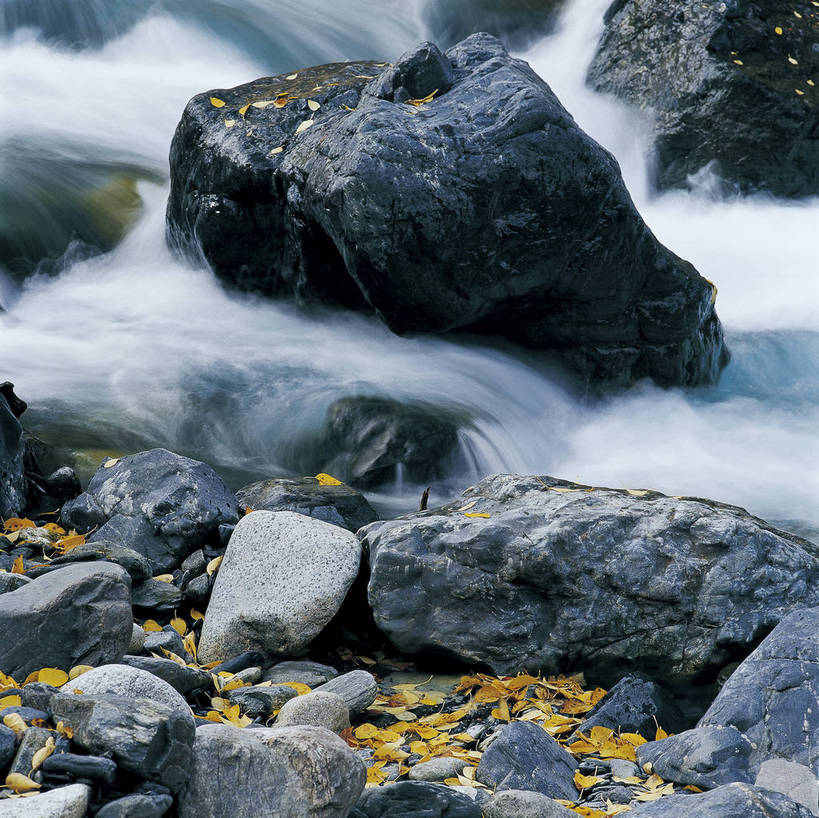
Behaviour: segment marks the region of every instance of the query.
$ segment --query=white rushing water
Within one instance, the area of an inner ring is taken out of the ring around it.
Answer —
[[[458,408],[474,417],[474,428],[463,436],[470,465],[433,493],[433,500],[494,470],[538,472],[600,485],[655,488],[673,494],[693,494],[730,502],[808,533],[819,531],[819,284],[815,251],[819,201],[791,203],[758,198],[719,201],[710,197],[707,178],[693,191],[652,197],[647,188],[645,125],[636,114],[584,88],[583,78],[600,30],[607,0],[570,0],[555,34],[536,44],[525,56],[587,131],[616,155],[640,211],[659,238],[720,287],[717,305],[733,358],[717,388],[664,391],[645,383],[596,405],[579,402],[532,355],[506,348],[501,352],[452,340],[396,338],[373,319],[336,313],[302,314],[291,306],[225,291],[208,271],[191,268],[173,257],[164,245],[165,183],[142,181],[143,216],[117,247],[106,255],[67,264],[59,277],[29,279],[20,293],[0,272],[0,343],[3,379],[10,379],[30,405],[27,422],[46,439],[88,449],[131,450],[158,444],[206,459],[235,481],[282,473],[297,460],[301,441],[318,427],[331,400],[341,396],[371,392]],[[425,35],[419,5],[395,2],[392,16],[365,0],[328,2],[145,3],[144,13],[122,22],[124,4],[76,0],[78,39],[93,21],[101,45],[82,49],[55,41],[66,20],[49,17],[0,37],[0,177],[27,179],[18,145],[60,177],[62,161],[134,167],[158,180],[167,176],[167,154],[173,130],[187,98],[207,88],[230,86],[269,73],[333,59],[393,56]],[[381,501],[407,507],[417,502],[418,487],[403,485]]]

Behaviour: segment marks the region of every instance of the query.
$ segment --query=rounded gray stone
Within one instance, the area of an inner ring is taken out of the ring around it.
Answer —
[[[409,779],[419,781],[438,782],[442,782],[449,778],[455,777],[463,772],[463,769],[468,766],[467,762],[456,758],[446,757],[444,758],[435,758],[428,761],[417,764],[410,769],[408,776]]]
[[[192,711],[185,699],[167,682],[150,672],[123,664],[111,664],[95,668],[68,682],[59,689],[64,693],[71,693],[78,688],[86,695],[107,694],[137,698],[147,698],[168,706],[182,714],[186,714],[193,721]]]
[[[222,660],[248,650],[258,650],[272,654],[297,655],[317,636],[338,610],[359,570],[361,546],[351,533],[339,527],[292,512],[256,511],[244,517],[233,532],[217,577],[206,614],[199,646],[199,659],[203,662]]]
[[[493,794],[482,806],[484,818],[571,818],[576,814],[539,792],[520,790],[507,790]]]
[[[73,784],[25,798],[17,799],[0,800],[0,818],[85,818],[91,793],[91,788],[84,784]]]
[[[143,649],[146,639],[147,634],[142,627],[134,623],[132,633],[131,640],[127,650],[127,655],[139,655]]]
[[[358,669],[340,675],[315,688],[316,692],[324,692],[335,693],[343,698],[352,716],[364,712],[375,700],[378,693],[378,684],[373,675],[365,670]]]
[[[339,733],[350,726],[349,710],[343,699],[338,694],[314,691],[288,700],[282,706],[275,723],[277,727],[296,725],[305,725],[325,728],[335,733]]]

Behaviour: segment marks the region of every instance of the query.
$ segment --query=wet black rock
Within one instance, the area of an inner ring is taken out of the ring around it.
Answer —
[[[527,722],[512,722],[501,729],[483,754],[475,776],[477,780],[494,790],[525,789],[539,792],[551,798],[575,799],[577,792],[573,780],[577,764],[574,758],[562,747],[540,726]]]
[[[93,542],[87,542],[73,548],[65,554],[56,557],[51,561],[50,565],[61,565],[78,562],[95,561],[106,561],[119,564],[128,572],[134,585],[150,578],[151,574],[151,565],[146,557],[134,550],[115,543],[102,540],[97,540]]]
[[[217,536],[218,526],[223,523],[235,523],[238,518],[237,499],[226,487],[210,466],[163,449],[154,449],[104,463],[95,473],[86,492],[62,507],[62,519],[65,525],[84,531],[99,527],[90,537],[90,541],[111,540],[143,554],[151,562],[153,574],[171,570],[193,551]]]
[[[132,632],[132,611],[130,601],[130,577],[120,566],[102,562],[72,564],[38,578],[15,591],[0,595],[0,670],[23,680],[32,671],[47,667],[55,667],[67,670],[78,664],[98,665],[118,661],[128,648]]]
[[[27,489],[24,470],[24,457],[25,451],[22,427],[14,410],[19,405],[12,389],[7,389],[0,396],[0,518],[6,519],[21,513],[25,505]],[[6,394],[11,398],[11,406]],[[10,387],[10,383],[2,385]]]
[[[141,613],[148,613],[167,614],[171,613],[181,606],[183,595],[182,591],[174,584],[150,578],[134,586],[132,592],[132,603],[135,609],[139,609]]]
[[[819,194],[819,88],[805,81],[819,72],[819,51],[816,47],[816,9],[806,0],[784,4],[779,0],[740,0],[679,4],[671,4],[658,0],[615,0],[607,15],[608,22],[588,76],[594,88],[612,93],[650,113],[658,166],[657,183],[661,188],[686,186],[687,177],[713,161],[720,176],[743,191],[765,190],[779,196],[802,196]]]
[[[110,756],[123,769],[145,779],[155,779],[175,791],[182,787],[189,775],[195,728],[189,713],[182,713],[173,708],[150,699],[110,695],[77,695],[60,693],[51,700],[51,713],[54,720],[60,720],[73,730],[73,741],[91,753]]]
[[[366,790],[350,813],[350,818],[481,818],[482,812],[479,806],[472,798],[441,784],[416,781],[406,781]]]
[[[265,719],[271,716],[274,711],[278,710],[288,701],[298,695],[294,688],[286,685],[273,685],[269,686],[253,686],[237,688],[226,692],[225,695],[232,704],[238,704],[242,713],[252,718],[258,717]]]
[[[716,672],[730,659],[753,646],[793,608],[819,602],[819,558],[814,544],[776,529],[738,508],[698,498],[672,498],[653,491],[594,488],[538,476],[495,475],[467,490],[459,501],[440,508],[366,526],[358,535],[368,552],[371,569],[368,596],[376,623],[402,652],[445,654],[504,673],[525,669],[555,673],[578,667],[612,680],[631,668],[669,680],[691,679],[706,671]]]
[[[41,769],[45,778],[54,781],[80,780],[112,784],[115,780],[117,772],[117,764],[109,758],[89,755],[81,755],[74,753],[63,753],[50,755],[42,764]]]
[[[344,527],[354,533],[363,526],[378,519],[378,515],[361,493],[348,485],[323,485],[315,478],[273,478],[248,485],[238,490],[237,498],[241,506],[249,507],[255,510],[292,511]]]
[[[173,804],[173,799],[170,795],[164,794],[154,795],[134,794],[108,802],[95,814],[95,818],[162,818],[170,809]]]
[[[783,620],[733,673],[701,720],[699,726],[731,726],[745,734],[753,745],[750,760],[751,772],[755,774],[763,762],[771,758],[781,758],[804,765],[814,770],[819,762],[819,645],[816,635],[819,630],[819,608],[793,612]]]
[[[553,352],[585,379],[623,385],[646,375],[666,385],[714,382],[727,357],[713,303],[715,290],[694,268],[658,243],[636,211],[612,156],[582,132],[548,87],[526,63],[511,58],[497,39],[484,34],[471,36],[438,58],[428,42],[386,67],[373,63],[343,63],[313,68],[198,95],[186,107],[171,148],[171,190],[167,213],[169,242],[190,256],[205,258],[218,275],[245,289],[374,311],[396,333],[438,333],[461,329],[506,336],[524,345]],[[414,83],[412,70],[420,68],[419,82],[435,62],[443,75],[448,61],[455,81],[449,90]],[[423,107],[390,101],[396,87],[384,77],[400,77],[399,87],[438,95]],[[272,101],[283,92],[292,95],[286,106],[278,109]]]
[[[120,663],[151,673],[169,684],[182,695],[189,695],[208,687],[212,682],[210,674],[204,670],[180,665],[176,662],[166,658],[162,658],[138,656],[124,656]]]

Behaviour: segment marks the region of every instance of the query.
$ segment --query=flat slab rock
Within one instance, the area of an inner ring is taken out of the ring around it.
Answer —
[[[819,562],[815,545],[774,528],[738,508],[696,498],[671,498],[656,492],[593,488],[539,476],[495,475],[467,490],[459,501],[437,509],[370,525],[358,532],[372,565],[368,594],[376,623],[404,653],[447,653],[469,664],[483,663],[500,675],[524,670],[557,673],[570,668],[594,667],[596,674],[630,667],[668,679],[689,679],[707,669],[718,669],[780,621],[794,607],[814,605],[819,598]]]
[[[524,62],[511,57],[498,39],[477,33],[442,54],[433,43],[423,43],[388,65],[362,61],[319,66],[197,95],[186,106],[171,147],[171,188],[167,212],[168,242],[194,259],[205,258],[216,274],[244,289],[374,311],[395,333],[439,333],[463,328],[507,337],[530,347],[551,351],[586,379],[621,385],[646,375],[669,385],[713,382],[727,359],[714,304],[715,289],[693,267],[659,244],[636,211],[613,157],[580,129],[546,83]],[[427,96],[423,105],[405,103]]]

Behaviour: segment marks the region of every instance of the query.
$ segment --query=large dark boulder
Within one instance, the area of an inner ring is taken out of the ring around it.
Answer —
[[[819,629],[819,608],[794,611],[780,623],[730,677],[700,722],[700,726],[731,726],[744,733],[752,743],[750,762],[752,772],[756,772],[765,760],[780,758],[816,769],[819,762]]]
[[[253,510],[292,511],[346,528],[353,532],[378,518],[377,513],[362,494],[348,485],[324,485],[315,478],[273,478],[245,486],[236,493],[240,504]]]
[[[25,506],[27,486],[24,469],[25,447],[22,427],[18,419],[26,404],[15,397],[11,383],[2,383],[0,387],[0,520],[20,514]]]
[[[416,781],[403,781],[381,787],[377,787],[365,790],[350,814],[350,818],[481,818],[482,811],[472,798],[441,784]]]
[[[466,491],[460,500],[440,508],[366,526],[358,535],[369,552],[371,571],[368,594],[376,623],[402,651],[442,653],[507,674],[525,669],[553,673],[580,668],[612,681],[630,667],[670,681],[716,671],[737,654],[748,651],[793,608],[813,604],[819,595],[819,559],[812,543],[777,530],[739,508],[697,498],[672,498],[653,491],[594,488],[540,476],[494,475]]]
[[[90,541],[113,541],[147,557],[155,573],[172,569],[197,548],[211,540],[218,542],[218,529],[221,524],[235,524],[239,518],[237,500],[210,466],[160,448],[142,452],[102,464],[91,479],[86,492],[63,506],[61,516],[64,524],[80,531],[94,530]]]
[[[169,243],[191,256],[205,259],[219,276],[245,289],[371,309],[396,333],[439,333],[463,328],[505,336],[528,346],[554,352],[585,378],[622,384],[647,375],[666,385],[713,382],[726,356],[714,305],[715,288],[690,265],[659,244],[635,210],[614,158],[580,129],[549,88],[526,63],[512,58],[497,39],[482,33],[468,38],[442,55],[427,42],[386,68],[376,63],[330,64],[198,95],[186,107],[171,148],[171,187],[167,215]],[[436,95],[424,104],[405,104],[409,94]],[[290,94],[283,108],[275,103],[278,94]]]
[[[0,595],[0,670],[22,681],[30,672],[46,667],[56,667],[67,671],[75,665],[85,664],[97,665],[120,661],[130,642],[133,622],[130,600],[130,578],[122,567],[105,562],[91,562],[70,565],[40,577],[16,590]]]
[[[779,196],[802,196],[819,194],[819,89],[806,81],[819,75],[819,50],[816,46],[816,9],[809,0],[736,0],[673,4],[658,0],[615,0],[607,15],[608,23],[589,73],[589,81],[595,89],[612,93],[651,113],[659,188],[685,186],[687,177],[713,161],[720,176],[744,191],[765,190]]]

